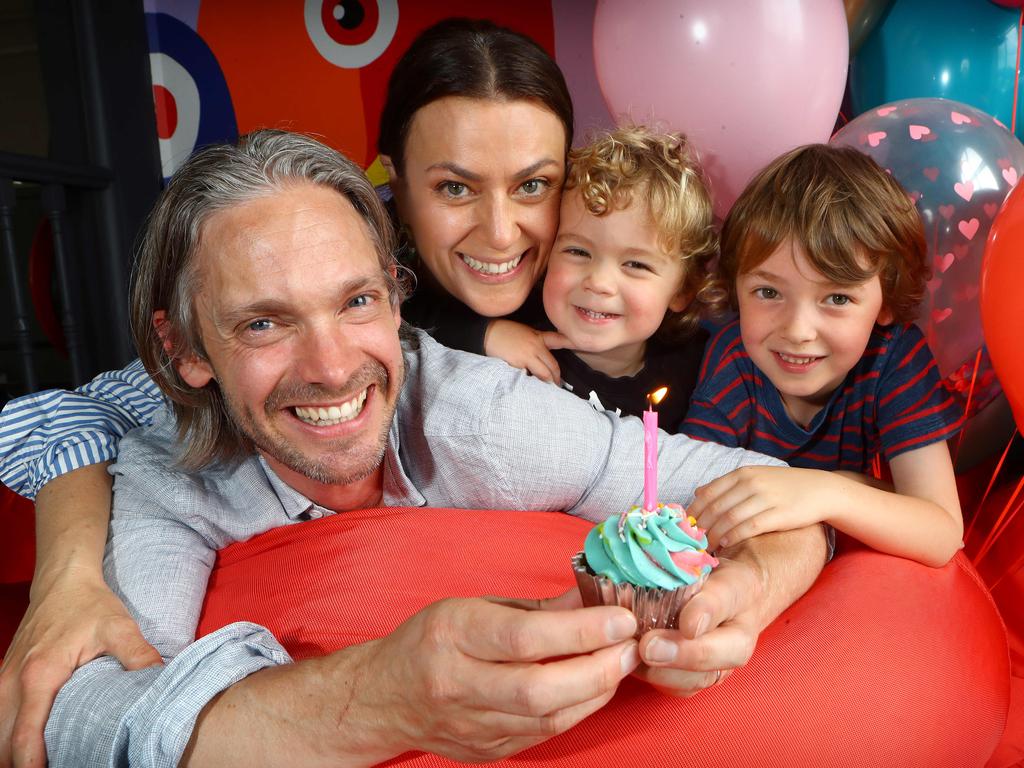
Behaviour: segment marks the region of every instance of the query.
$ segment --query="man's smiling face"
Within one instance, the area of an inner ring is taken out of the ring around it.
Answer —
[[[234,423],[253,442],[282,479],[311,498],[322,496],[318,484],[353,484],[378,472],[403,378],[398,309],[389,298],[387,282],[366,224],[348,201],[335,190],[308,183],[296,184],[213,214],[204,224],[197,260],[199,291],[194,305],[208,360],[194,358],[178,362],[179,371],[190,385],[200,388],[215,379],[225,398]]]

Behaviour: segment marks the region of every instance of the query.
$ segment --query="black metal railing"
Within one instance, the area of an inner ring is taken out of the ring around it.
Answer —
[[[19,254],[15,234],[15,214],[19,197],[17,190],[19,185],[37,185],[41,192],[39,199],[42,215],[48,220],[53,240],[53,266],[60,308],[60,324],[70,365],[71,384],[76,385],[84,381],[87,368],[83,358],[82,335],[82,319],[76,310],[82,303],[73,289],[72,268],[77,252],[74,230],[69,221],[69,201],[86,199],[82,192],[96,192],[106,189],[112,182],[112,172],[102,167],[65,164],[42,158],[0,152],[0,247],[9,290],[13,320],[13,342],[21,370],[22,387],[25,392],[35,391],[38,385],[37,364],[31,330],[31,302],[29,296],[27,277],[21,269],[25,254]]]

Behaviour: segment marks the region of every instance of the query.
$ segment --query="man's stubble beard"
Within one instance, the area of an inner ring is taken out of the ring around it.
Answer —
[[[370,384],[375,384],[374,397],[382,397],[385,417],[374,440],[368,440],[363,436],[341,439],[325,444],[324,454],[347,457],[343,467],[337,467],[320,456],[309,456],[282,435],[261,426],[254,417],[251,409],[237,402],[224,391],[224,401],[230,417],[236,427],[258,450],[298,473],[318,483],[329,485],[345,485],[357,482],[369,476],[381,465],[387,444],[387,440],[397,403],[397,394],[404,376],[404,366],[399,368],[395,389],[396,395],[393,402],[388,402],[390,378],[384,365],[372,359],[353,374],[345,393],[338,393],[317,385],[305,385],[274,389],[263,407],[270,425],[275,418],[280,418],[280,404],[284,402],[348,399]]]

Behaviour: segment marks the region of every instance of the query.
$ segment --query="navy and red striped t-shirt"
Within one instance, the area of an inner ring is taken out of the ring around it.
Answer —
[[[961,428],[962,412],[942,384],[933,356],[921,331],[914,325],[875,326],[862,358],[806,430],[787,414],[779,392],[748,356],[741,339],[738,320],[724,327],[707,346],[697,387],[681,431],[693,437],[761,452],[781,459],[796,467],[869,473],[876,454],[889,461],[901,453],[952,437]]]

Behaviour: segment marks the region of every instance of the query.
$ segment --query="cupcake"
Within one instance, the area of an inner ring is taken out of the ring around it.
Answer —
[[[573,558],[573,569],[585,605],[619,605],[633,610],[638,623],[637,638],[652,629],[678,628],[679,612],[701,588],[718,561],[707,552],[707,540],[704,532],[679,504],[659,505],[654,512],[646,512],[636,505],[624,514],[615,514],[591,529],[584,543],[584,550]]]

